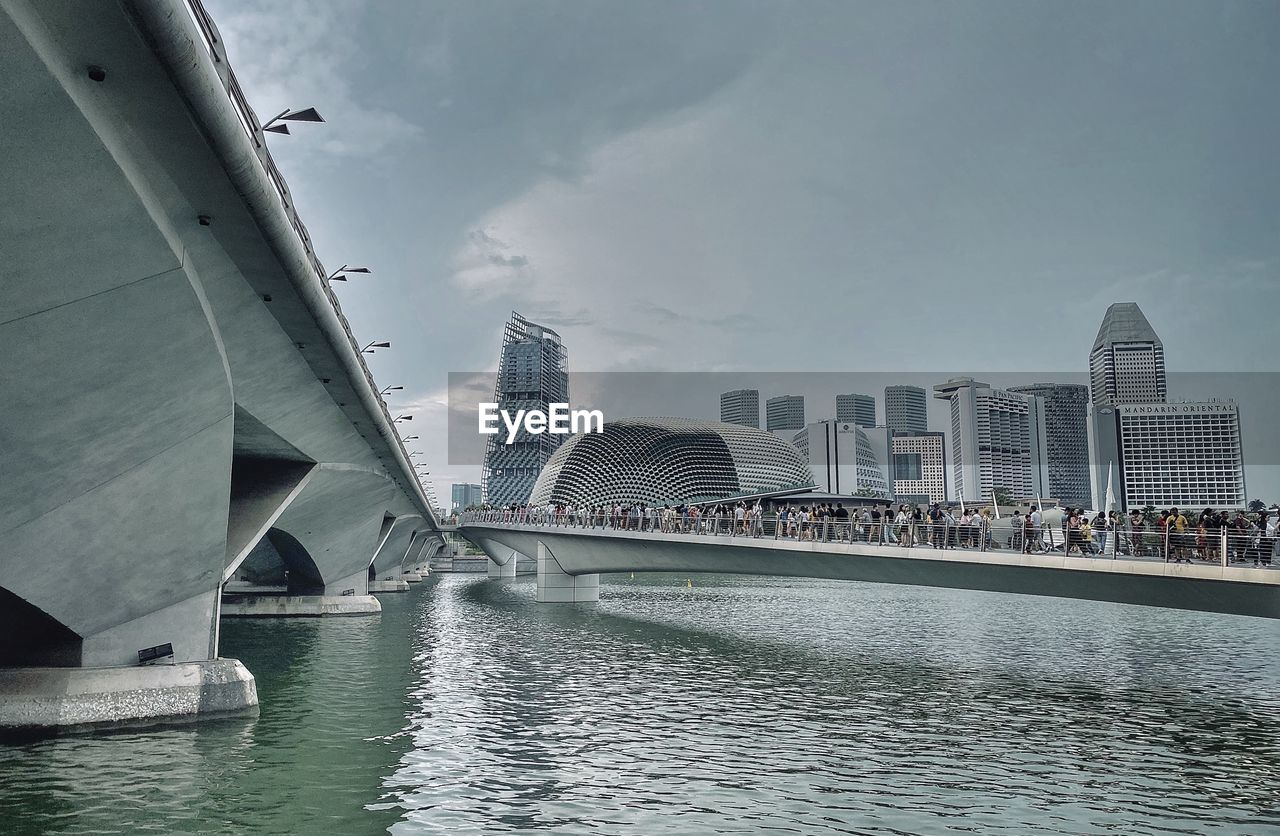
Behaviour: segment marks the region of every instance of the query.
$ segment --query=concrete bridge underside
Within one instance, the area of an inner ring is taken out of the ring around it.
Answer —
[[[286,187],[267,176],[257,126],[247,131],[226,93],[225,61],[219,65],[178,0],[128,0],[88,4],[63,0],[0,0],[0,121],[5,127],[0,209],[0,351],[3,355],[0,450],[0,726],[70,725],[116,720],[104,694],[161,689],[140,718],[231,710],[257,703],[252,677],[238,662],[217,658],[222,587],[250,560],[290,567],[287,597],[311,598],[315,615],[339,601],[347,610],[378,611],[367,590],[371,563],[400,566],[412,542],[425,543],[436,525],[402,446],[294,214]],[[138,667],[141,651],[170,644],[179,685]]]
[[[732,573],[820,578],[928,586],[1102,601],[1280,619],[1280,577],[1273,570],[1132,560],[1020,554],[1006,551],[980,552],[887,546],[596,530],[474,524],[461,527],[460,532],[494,559],[505,562],[511,551],[538,555],[539,601],[592,601],[598,597],[598,574],[620,572]]]

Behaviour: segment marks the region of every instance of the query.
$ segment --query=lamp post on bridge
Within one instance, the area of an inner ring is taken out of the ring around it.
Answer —
[[[344,264],[342,267],[327,276],[327,281],[332,282],[344,282],[348,281],[346,274],[371,274],[372,272],[368,267],[351,267]]]
[[[262,127],[262,131],[281,134],[290,135],[289,125],[283,123],[288,121],[321,123],[326,121],[313,106],[305,109],[295,111],[290,109],[286,109],[272,118]]]
[[[376,353],[376,349],[383,348],[390,348],[392,344],[388,341],[374,341],[369,343],[361,349],[361,353],[366,353],[371,354]]]

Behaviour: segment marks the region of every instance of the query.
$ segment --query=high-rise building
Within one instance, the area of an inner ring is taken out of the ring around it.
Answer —
[[[1167,401],[1167,386],[1162,342],[1135,302],[1113,303],[1107,310],[1090,353],[1090,375],[1093,404],[1154,403]]]
[[[1048,480],[1047,495],[1058,499],[1063,505],[1071,507],[1086,507],[1092,502],[1088,430],[1089,412],[1089,387],[1082,384],[1037,383],[1037,384],[1008,387],[1010,392],[1038,396],[1044,400]]]
[[[888,475],[888,449],[885,429],[881,427],[879,437],[875,439],[876,429],[865,430],[852,421],[843,422],[829,419],[808,424],[796,434],[792,442],[809,464],[818,491],[836,494],[871,496],[887,499],[892,497]]]
[[[876,427],[876,404],[873,396],[861,394],[841,394],[836,396],[836,420],[840,422],[852,422],[863,428]]]
[[[1201,402],[1104,405],[1096,409],[1099,425],[1110,423],[1112,436],[1117,439],[1116,461],[1121,478],[1111,487],[1118,510],[1141,509],[1149,505],[1157,509],[1244,508],[1246,501],[1244,470],[1238,408],[1233,402]]]
[[[927,394],[923,388],[907,385],[886,386],[884,392],[885,414],[885,424],[896,433],[926,433],[928,428]]]
[[[899,502],[943,502],[947,499],[946,476],[945,434],[941,432],[911,432],[901,433],[890,431],[892,491]]]
[[[1013,499],[1047,495],[1047,480],[1044,400],[1036,396],[1019,394],[994,388],[971,378],[959,378],[934,386],[934,397],[949,401],[951,416],[951,445],[952,469],[957,497],[967,501],[993,501],[997,488]]]
[[[557,332],[536,324],[513,312],[511,320],[506,325],[494,396],[499,408],[514,416],[520,409],[548,411],[550,403],[569,403],[569,389],[566,351]],[[490,436],[485,458],[483,487],[487,502],[500,506],[527,502],[535,482],[546,462],[566,436],[551,433],[531,434],[521,427],[512,443],[496,435]]]
[[[1109,480],[1114,485],[1123,484],[1120,441],[1114,407],[1121,404],[1167,402],[1167,383],[1162,342],[1135,302],[1111,304],[1105,313],[1089,357],[1095,477],[1093,481],[1095,507],[1101,508],[1105,503],[1105,487]]]
[[[741,389],[722,393],[720,397],[720,422],[730,423],[757,428],[760,426],[759,390],[751,389]]]
[[[782,395],[767,399],[766,405],[766,430],[771,432],[782,431],[799,431],[805,427],[805,419],[804,400],[803,396],[793,395]]]
[[[451,487],[451,511],[456,512],[472,507],[481,505],[483,501],[482,487],[478,484],[468,483],[454,483]]]

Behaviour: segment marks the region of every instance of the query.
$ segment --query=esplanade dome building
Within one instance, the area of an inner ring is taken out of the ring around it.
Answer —
[[[559,447],[546,464],[534,486],[529,502],[539,505],[564,504],[595,506],[616,503],[639,503],[654,505],[706,502],[729,498],[777,495],[808,490],[815,483],[809,466],[794,446],[766,431],[736,424],[678,418],[630,418],[606,422],[603,433],[576,434]]]

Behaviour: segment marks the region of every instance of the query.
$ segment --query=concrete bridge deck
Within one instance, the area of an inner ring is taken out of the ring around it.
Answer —
[[[399,585],[404,570],[424,565],[436,536],[436,519],[266,143],[266,136],[231,72],[221,36],[198,0],[0,0],[0,121],[5,127],[0,209],[0,353],[5,357],[0,412],[0,727],[110,721],[112,711],[148,703],[148,711],[185,713],[255,701],[251,676],[236,661],[217,658],[223,583],[285,587],[291,607],[322,611],[337,597],[345,610],[378,611],[369,581]],[[222,688],[228,700],[179,700],[131,691],[131,683],[168,681],[139,673],[142,661],[188,666],[190,693]]]
[[[505,564],[513,551],[538,558],[540,601],[595,601],[600,573],[627,572],[737,573],[838,579],[880,583],[907,584],[1101,601],[1280,619],[1280,571],[1265,568],[1179,563],[1143,559],[1032,554],[1008,550],[980,550],[798,540],[763,537],[670,533],[471,520],[462,522],[460,533],[481,548],[498,564]]]

